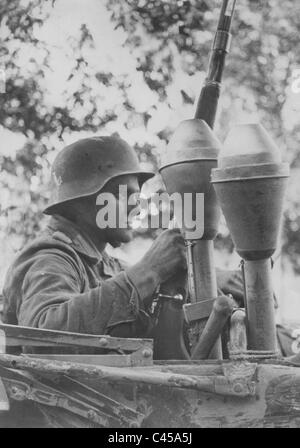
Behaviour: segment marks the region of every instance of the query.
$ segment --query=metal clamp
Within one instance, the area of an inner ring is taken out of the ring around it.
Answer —
[[[243,396],[251,396],[255,395],[257,383],[255,379],[255,376],[257,368],[257,364],[243,361],[235,361],[235,362],[222,365],[224,376],[228,382],[231,387],[232,393],[236,395]]]
[[[215,39],[213,45],[213,50],[223,50],[227,53],[229,53],[232,39],[232,35],[229,32],[221,30],[219,30],[216,32]]]
[[[209,299],[188,304],[184,304],[183,307],[184,316],[187,323],[189,324],[199,320],[208,318],[210,316],[213,306],[215,299],[214,297],[213,299]]]
[[[165,299],[172,300],[176,301],[183,302],[184,299],[182,294],[169,295],[160,293],[158,293],[156,297],[158,299]]]
[[[252,350],[232,350],[234,351],[229,351],[229,356],[231,360],[247,360],[252,361],[264,359],[276,359],[280,358],[280,354],[278,351],[274,351]]]

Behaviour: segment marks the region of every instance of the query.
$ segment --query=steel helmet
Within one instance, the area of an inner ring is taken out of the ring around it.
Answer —
[[[57,156],[54,161],[51,172],[51,198],[49,206],[44,211],[45,214],[51,214],[55,213],[56,206],[64,203],[70,200],[95,194],[111,179],[121,175],[134,174],[138,176],[140,185],[155,174],[141,170],[137,156],[134,150],[123,140],[118,137],[110,137],[95,137],[83,139],[65,147]]]

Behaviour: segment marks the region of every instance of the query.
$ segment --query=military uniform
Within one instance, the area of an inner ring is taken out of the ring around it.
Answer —
[[[4,322],[11,324],[65,331],[96,334],[116,334],[122,337],[141,337],[147,335],[150,324],[150,318],[144,308],[143,301],[138,292],[139,285],[132,282],[118,261],[108,256],[104,250],[101,254],[87,236],[83,234],[77,226],[64,218],[56,215],[52,217],[49,225],[42,235],[22,250],[10,268],[7,274],[4,289]]]
[[[105,251],[100,253],[88,237],[73,223],[62,217],[55,215],[42,235],[21,251],[7,273],[4,289],[4,323],[82,333],[99,334],[107,333],[124,337],[146,337],[152,328],[152,320],[144,306],[143,298],[139,292],[139,280],[132,281],[117,260],[107,255]],[[232,292],[237,297],[242,291],[236,273],[217,270],[219,285],[225,292]]]
[[[109,257],[105,251],[100,252],[86,233],[72,222],[60,216],[60,210],[73,199],[88,197],[99,192],[109,180],[125,174],[136,175],[141,186],[145,180],[152,177],[153,173],[141,170],[137,156],[131,147],[121,139],[114,137],[95,137],[80,140],[64,148],[55,159],[51,172],[51,200],[44,213],[52,215],[50,223],[42,235],[22,250],[8,271],[4,288],[4,322],[17,325],[91,334],[108,334],[121,337],[151,337],[153,327],[152,318],[145,306],[150,306],[152,297],[157,286],[131,271],[123,270],[118,261]],[[222,294],[231,292],[240,304],[243,298],[243,290],[240,274],[232,272],[217,271],[218,285]]]

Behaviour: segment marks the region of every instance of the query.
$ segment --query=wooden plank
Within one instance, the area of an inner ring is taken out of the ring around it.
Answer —
[[[153,366],[149,366],[148,368],[154,370],[165,372],[170,372],[182,374],[201,376],[207,376],[220,375],[224,374],[222,365],[199,365],[185,364],[171,365],[173,364],[167,365],[158,365],[154,364]],[[144,367],[136,367],[140,369]]]
[[[300,428],[300,367],[287,366],[285,362],[276,361],[271,364],[264,361],[259,363],[255,376],[257,383],[257,392],[255,396],[241,398],[212,394],[205,391],[183,388],[157,387],[157,384],[150,384],[135,382],[127,383],[125,388],[123,381],[104,381],[100,374],[97,381],[96,375],[86,376],[85,380],[98,392],[127,406],[145,413],[146,417],[142,427],[157,428],[180,428],[184,431],[188,428],[261,428],[295,427]],[[194,363],[180,361],[169,364],[170,368],[184,367],[200,369],[200,367],[216,369],[221,366],[220,362],[208,362]],[[52,408],[57,421],[62,427],[75,421],[76,417],[57,408]],[[162,363],[146,370],[150,373],[156,368],[168,368],[168,363]],[[78,419],[76,425],[82,427],[88,422]],[[60,381],[63,376],[59,374],[54,379]],[[64,414],[69,416],[68,422],[63,420]],[[67,391],[68,389],[64,382],[60,385]],[[221,362],[227,366],[235,363]],[[103,409],[108,411],[109,403]],[[130,370],[144,370],[140,368],[134,368]],[[118,410],[117,404],[115,408],[117,414]]]
[[[152,351],[153,343],[152,339],[122,338],[118,338],[107,335],[93,335],[51,330],[17,326],[5,324],[0,324],[0,330],[4,330],[6,337],[6,346],[38,346],[51,347],[59,345],[69,346],[101,348],[111,350],[116,350],[132,352],[142,349],[148,349]]]
[[[89,366],[84,364],[53,361],[43,359],[31,358],[24,356],[17,356],[2,354],[0,357],[0,365],[8,368],[25,370],[38,375],[44,375],[46,374],[50,376],[65,375],[78,379],[84,379],[88,381],[98,380],[112,382],[120,382],[132,384],[141,384],[161,386],[166,386],[172,388],[182,388],[191,389],[223,395],[244,397],[255,393],[255,385],[251,379],[233,378],[233,383],[230,378],[221,375],[207,376],[196,376],[165,372],[161,372],[146,368],[142,369],[136,369],[102,366]]]
[[[26,356],[33,358],[46,359],[50,360],[71,362],[89,365],[101,365],[121,367],[133,367],[137,369],[145,369],[145,363],[141,364],[135,360],[135,358],[129,355],[114,355],[110,354],[104,355],[86,355],[82,354],[78,355],[70,354],[71,355],[61,354],[26,354]],[[205,364],[201,365],[186,364],[182,364],[177,365],[167,364],[155,364],[157,363],[147,365],[147,369],[150,369],[162,372],[170,372],[182,374],[204,376],[217,375],[221,375],[224,373],[222,364],[209,365]]]
[[[142,413],[129,407],[125,404],[115,400],[108,396],[92,388],[85,384],[66,376],[59,377],[59,381],[56,379],[54,387],[59,389],[63,392],[67,391],[78,398],[83,401],[87,400],[101,409],[106,414],[115,416],[119,418],[130,427],[131,424],[135,424],[141,421],[144,417]],[[45,378],[43,378],[43,382],[45,382]]]
[[[51,354],[27,354],[25,355],[32,358],[43,359],[47,359],[51,361],[63,361],[68,362],[79,363],[87,365],[93,365],[117,367],[129,367],[139,365],[130,355],[114,355],[110,354],[102,355],[77,355],[69,354],[71,355]]]
[[[5,385],[11,399],[20,401],[25,400],[32,400],[39,404],[45,405],[57,409],[61,407],[66,411],[97,423],[102,426],[115,427],[134,424],[135,426],[139,425],[144,417],[143,414],[130,408],[124,404],[117,401],[80,382],[63,375],[56,377],[53,382],[47,377],[41,377],[37,378],[30,373],[4,368],[0,366],[0,375]]]

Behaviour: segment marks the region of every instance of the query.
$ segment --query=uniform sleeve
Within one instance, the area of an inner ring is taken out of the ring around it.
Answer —
[[[18,325],[66,331],[95,334],[113,333],[118,336],[137,337],[136,331],[142,335],[147,331],[149,318],[143,309],[143,304],[139,297],[138,292],[129,280],[125,272],[121,272],[112,278],[104,281],[97,287],[84,291],[84,282],[73,260],[67,256],[50,252],[37,255],[27,272],[24,278],[22,289],[22,301],[18,313]],[[115,330],[120,327],[120,334]]]

